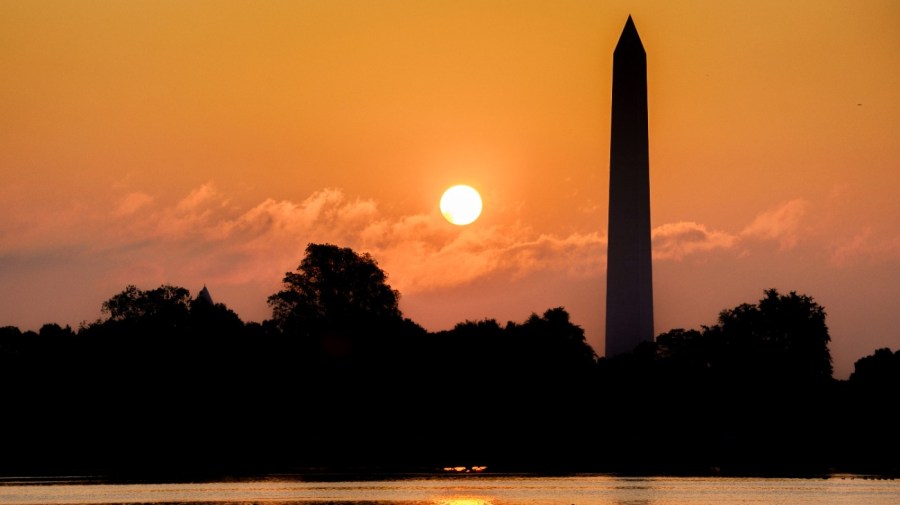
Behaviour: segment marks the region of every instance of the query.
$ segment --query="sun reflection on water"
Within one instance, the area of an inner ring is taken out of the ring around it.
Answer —
[[[443,467],[443,471],[445,472],[468,473],[472,472],[477,473],[485,471],[487,468],[487,466],[473,466],[469,467],[463,466],[456,466],[454,467]]]
[[[434,501],[434,505],[493,505],[492,499],[473,497],[453,497],[451,498],[439,498]]]

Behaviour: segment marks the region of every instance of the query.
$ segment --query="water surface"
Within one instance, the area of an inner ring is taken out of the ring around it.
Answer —
[[[429,505],[711,505],[747,504],[784,505],[897,505],[900,501],[900,481],[857,478],[846,476],[821,479],[701,478],[581,476],[565,477],[501,477],[481,475],[469,477],[412,478],[389,480],[318,482],[276,479],[254,481],[183,484],[98,484],[75,480],[40,481],[8,479],[0,481],[0,505],[71,504],[263,504],[276,505],[330,503],[355,504],[386,503]]]

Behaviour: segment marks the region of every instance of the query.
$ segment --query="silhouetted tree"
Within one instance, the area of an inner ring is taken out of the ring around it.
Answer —
[[[48,323],[43,325],[42,326],[38,333],[41,338],[54,341],[69,340],[74,338],[75,334],[69,326],[62,327],[55,323]]]
[[[511,344],[531,351],[530,361],[536,366],[544,367],[553,374],[566,374],[582,372],[596,364],[597,357],[593,349],[587,344],[583,329],[571,323],[569,314],[563,307],[546,310],[542,316],[533,313],[523,324],[508,323],[506,330],[513,340]]]
[[[287,335],[308,336],[336,335],[345,338],[358,335],[362,332],[377,332],[387,326],[399,325],[403,320],[398,305],[399,294],[386,283],[387,276],[369,254],[358,254],[349,248],[342,248],[329,244],[309,244],[306,249],[306,255],[295,272],[287,272],[283,280],[284,289],[268,298],[268,302],[273,311],[272,320],[279,330]]]
[[[133,285],[128,285],[125,290],[104,302],[101,307],[101,311],[109,316],[110,321],[141,321],[146,324],[152,322],[169,326],[174,326],[184,321],[188,315],[191,299],[189,291],[185,288],[168,285],[164,285],[152,290],[143,291]]]
[[[824,383],[832,379],[832,364],[829,348],[830,336],[825,321],[825,310],[810,297],[791,292],[787,295],[781,295],[774,289],[768,289],[758,304],[743,304],[720,313],[718,324],[703,331],[705,339],[715,347],[715,362],[710,365],[735,379],[772,382],[778,381]]]
[[[531,315],[524,322],[466,321],[449,330],[431,334],[403,316],[385,274],[369,255],[327,244],[310,244],[297,270],[286,274],[283,289],[269,298],[273,319],[245,325],[235,313],[205,294],[192,299],[187,289],[166,285],[147,291],[130,286],[101,305],[105,318],[78,330],[47,323],[38,332],[0,327],[0,382],[4,387],[4,404],[13,415],[0,417],[0,432],[10,435],[0,458],[0,473],[68,472],[109,473],[146,478],[159,468],[187,477],[288,470],[300,467],[409,469],[460,463],[486,463],[494,469],[663,472],[781,472],[794,475],[833,467],[843,470],[878,472],[899,468],[897,438],[886,436],[899,422],[893,400],[900,388],[900,353],[881,348],[858,362],[849,382],[832,381],[825,310],[807,296],[766,291],[763,300],[721,312],[717,325],[696,330],[674,329],[624,355],[599,360],[563,307]],[[60,412],[80,412],[60,423]]]
[[[22,332],[18,327],[10,326],[0,327],[0,360],[12,360],[21,353],[25,344]]]
[[[692,330],[686,330],[677,328],[657,336],[655,341],[656,355],[664,372],[678,380],[703,380],[709,378],[709,370],[712,366],[719,352],[716,348],[717,342],[712,342],[706,328],[702,331]]]
[[[703,360],[703,334],[696,330],[686,330],[677,328],[661,334],[656,337],[656,352],[659,358],[665,360],[670,360],[674,362],[686,362],[698,365],[702,367],[708,365],[709,358]]]
[[[664,440],[671,454],[687,453],[696,458],[693,464],[715,466],[735,472],[764,471],[793,473],[827,468],[823,440],[830,425],[822,422],[828,410],[827,399],[832,383],[832,368],[824,309],[809,297],[792,292],[785,296],[770,288],[757,304],[743,304],[720,313],[718,324],[698,330],[673,330],[659,336],[655,342],[657,383],[652,387],[655,405],[682,410],[687,416],[673,419],[670,424],[683,437]]]
[[[887,390],[891,389],[900,393],[900,351],[894,352],[887,348],[876,349],[873,354],[859,359],[854,363],[854,372],[849,376],[849,381],[852,386],[859,388]]]

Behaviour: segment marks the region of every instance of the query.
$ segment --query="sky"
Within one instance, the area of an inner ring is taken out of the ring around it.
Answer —
[[[768,288],[811,295],[827,312],[836,377],[846,378],[856,360],[881,347],[900,349],[900,3],[893,1],[500,1],[307,0],[301,1],[34,1],[0,1],[0,324],[35,330],[47,322],[76,326],[101,319],[100,304],[132,283],[145,290],[172,283],[197,293],[203,286],[248,322],[271,317],[265,298],[278,291],[284,273],[297,268],[307,244],[328,242],[373,255],[400,293],[403,314],[430,330],[447,329],[464,320],[520,321],[553,307],[564,306],[600,355],[603,351],[612,53],[628,15],[632,14],[648,55],[651,208],[656,332],[715,324],[719,311],[759,300]],[[475,223],[462,227],[446,223],[437,206],[444,188],[466,183],[481,191],[485,210]]]

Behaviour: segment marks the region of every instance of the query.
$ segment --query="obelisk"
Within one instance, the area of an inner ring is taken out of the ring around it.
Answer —
[[[612,97],[610,159],[609,211],[606,316],[606,344],[605,355],[609,357],[632,351],[640,342],[653,342],[653,314],[649,182],[648,121],[646,54],[631,16],[629,17],[614,51]]]

